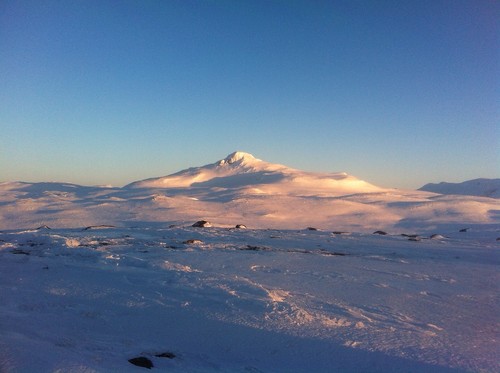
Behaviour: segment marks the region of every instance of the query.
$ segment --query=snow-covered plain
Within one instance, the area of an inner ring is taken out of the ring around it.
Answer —
[[[155,371],[201,372],[500,372],[499,349],[499,201],[491,197],[447,196],[427,192],[381,189],[346,174],[309,173],[263,162],[246,153],[233,153],[224,160],[165,177],[136,182],[122,188],[84,187],[71,184],[41,183],[0,183],[0,358],[0,372],[139,372],[145,369],[127,361],[141,356],[150,360]],[[215,227],[197,228],[190,226],[199,219],[210,220]],[[245,224],[249,229],[235,229],[235,224]],[[389,234],[372,234],[374,230],[387,230]]]
[[[157,228],[50,229],[7,231],[0,234],[0,290],[2,297],[0,308],[0,372],[86,372],[141,371],[127,360],[139,356],[149,357],[157,370],[184,372],[458,372],[464,371],[498,372],[499,250],[495,231],[448,232],[447,237],[411,241],[405,236],[373,235],[306,230],[263,230],[183,227]],[[154,356],[163,353],[175,354],[173,359]]]

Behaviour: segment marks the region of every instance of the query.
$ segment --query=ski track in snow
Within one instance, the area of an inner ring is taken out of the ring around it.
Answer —
[[[498,372],[499,256],[498,230],[485,229],[465,234],[448,232],[447,237],[437,240],[408,241],[407,237],[358,234],[334,234],[328,231],[266,230],[179,227],[169,228],[132,228],[12,230],[0,233],[0,291],[3,300],[0,306],[0,372],[62,371],[83,372],[142,371],[126,361],[136,356],[148,356],[157,368],[167,371],[282,372],[338,371],[409,372]],[[175,358],[167,359],[154,356],[167,350],[176,354]]]

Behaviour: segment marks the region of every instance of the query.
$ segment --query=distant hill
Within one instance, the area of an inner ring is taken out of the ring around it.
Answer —
[[[500,179],[492,179],[481,178],[458,183],[451,183],[445,182],[437,183],[430,183],[423,186],[418,190],[443,194],[466,195],[487,197],[494,198],[500,198]]]

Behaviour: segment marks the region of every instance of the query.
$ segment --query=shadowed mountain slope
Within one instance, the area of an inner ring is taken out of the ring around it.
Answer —
[[[490,179],[480,178],[459,183],[454,183],[442,182],[437,184],[431,183],[425,185],[418,190],[433,192],[441,194],[468,195],[495,198],[500,198],[500,179]]]

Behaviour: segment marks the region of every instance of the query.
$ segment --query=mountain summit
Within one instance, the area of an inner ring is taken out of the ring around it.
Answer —
[[[256,158],[252,154],[244,152],[237,151],[230,154],[226,157],[216,162],[199,167],[192,167],[167,176],[147,179],[129,184],[124,188],[181,188],[197,186],[201,183],[209,182],[210,180],[230,177],[243,174],[269,172],[277,171],[279,169],[286,169],[285,166],[268,163]]]
[[[242,163],[246,162],[246,163],[250,162],[259,161],[261,160],[256,159],[252,154],[240,151],[237,151],[230,154],[224,159],[220,161],[219,160],[219,165],[229,164],[233,164],[238,162]]]
[[[252,194],[261,194],[335,196],[349,194],[373,192],[381,191],[382,189],[344,173],[319,173],[303,171],[287,167],[283,165],[271,163],[258,159],[249,153],[237,151],[230,154],[225,158],[214,163],[199,167],[194,167],[163,177],[147,179],[129,184],[125,188],[204,188],[235,189]]]

